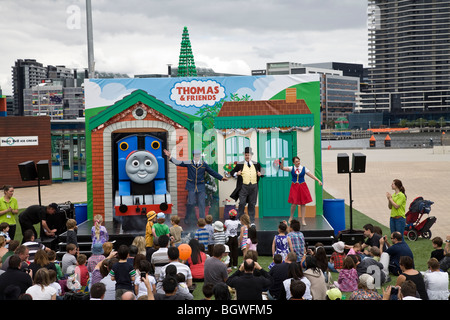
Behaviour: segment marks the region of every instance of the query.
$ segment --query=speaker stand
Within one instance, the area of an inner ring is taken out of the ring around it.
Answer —
[[[39,206],[41,206],[41,184],[40,182],[41,180],[38,175],[38,196]]]

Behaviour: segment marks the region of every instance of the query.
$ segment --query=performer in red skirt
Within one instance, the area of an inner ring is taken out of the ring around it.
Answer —
[[[281,159],[280,164],[280,169],[284,171],[291,172],[292,180],[288,201],[291,205],[290,215],[289,222],[293,219],[296,207],[300,206],[300,210],[303,225],[306,225],[305,218],[306,204],[312,202],[312,198],[309,190],[305,181],[305,175],[306,175],[315,180],[322,186],[322,182],[316,177],[305,167],[300,164],[300,158],[296,156],[292,159],[294,166],[285,167],[283,166],[284,158]]]

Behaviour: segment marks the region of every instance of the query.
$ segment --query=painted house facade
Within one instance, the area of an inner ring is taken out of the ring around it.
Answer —
[[[315,145],[316,141],[314,131],[314,116],[303,99],[297,99],[296,88],[287,88],[285,100],[249,101],[235,101],[225,102],[215,120],[215,127],[217,131],[217,146],[218,162],[225,164],[224,169],[230,169],[235,161],[243,161],[245,147],[251,147],[254,153],[252,160],[261,163],[264,175],[259,182],[259,188],[258,201],[256,207],[256,217],[281,216],[290,216],[290,205],[287,201],[290,187],[290,173],[279,169],[278,161],[284,157],[284,166],[292,166],[292,159],[295,155],[300,157],[302,165],[306,166],[311,172],[316,172],[316,160]],[[220,206],[219,210],[222,216],[226,205],[235,204],[230,195],[235,187],[235,179],[231,177],[229,182],[222,184],[219,189]],[[306,206],[306,217],[313,217],[317,214],[321,214],[321,196],[320,198],[320,210],[316,210],[317,194],[322,192],[313,179],[305,178],[314,201]]]

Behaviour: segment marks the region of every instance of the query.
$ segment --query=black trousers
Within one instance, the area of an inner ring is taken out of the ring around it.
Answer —
[[[247,184],[249,185],[243,184],[242,186],[239,193],[239,205],[238,210],[239,218],[244,212],[245,207],[248,203],[248,212],[251,222],[254,222],[255,214],[255,208],[257,200],[258,192],[258,184],[256,183],[254,184]]]
[[[230,267],[237,266],[238,266],[239,244],[238,246],[238,236],[234,236],[236,237],[229,237],[227,244],[229,246],[230,252],[229,254],[230,258]]]

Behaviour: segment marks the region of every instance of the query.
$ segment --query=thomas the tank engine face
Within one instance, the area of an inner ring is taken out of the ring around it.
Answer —
[[[137,151],[130,154],[126,161],[125,168],[127,174],[130,180],[134,182],[139,184],[143,184],[151,182],[156,176],[158,172],[158,162],[155,156],[151,152],[140,150],[142,151]]]

